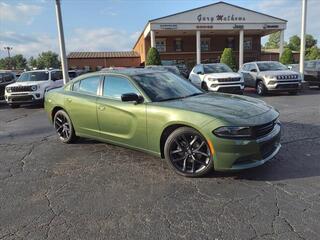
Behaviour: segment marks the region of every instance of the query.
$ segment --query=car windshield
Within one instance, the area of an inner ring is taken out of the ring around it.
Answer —
[[[49,79],[49,72],[47,71],[38,71],[36,72],[28,72],[22,73],[18,80],[16,80],[20,82],[31,81],[45,81]]]
[[[288,70],[288,68],[280,63],[278,62],[258,62],[257,64],[260,71],[273,71],[284,70]]]
[[[206,65],[202,65],[204,66],[204,73],[208,74],[209,73],[218,73],[233,72],[232,69],[227,66],[228,65],[222,64],[210,64]]]
[[[172,73],[168,72],[158,72],[156,73],[149,73],[138,75],[132,77],[137,83],[144,91],[149,97],[153,102],[165,101],[184,98],[201,94],[204,93],[189,82],[178,76]]]

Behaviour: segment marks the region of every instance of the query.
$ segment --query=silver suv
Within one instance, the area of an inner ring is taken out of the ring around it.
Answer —
[[[250,87],[254,87],[259,95],[265,95],[269,91],[283,91],[288,92],[293,95],[297,94],[298,90],[301,89],[301,83],[302,79],[300,74],[296,72],[290,70],[284,65],[278,62],[274,61],[261,61],[257,62],[253,62],[245,63],[239,71],[243,76],[245,86]]]

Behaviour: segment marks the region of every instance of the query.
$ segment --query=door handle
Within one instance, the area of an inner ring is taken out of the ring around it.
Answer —
[[[69,102],[72,102],[72,99],[71,98],[67,98],[68,103]]]
[[[98,106],[98,109],[101,111],[105,110],[105,107],[103,106]]]

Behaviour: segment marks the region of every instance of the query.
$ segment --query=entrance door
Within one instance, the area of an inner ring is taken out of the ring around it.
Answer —
[[[105,75],[102,91],[102,96],[97,99],[97,108],[98,120],[102,137],[108,140],[140,148],[147,148],[146,118],[146,107],[145,103],[125,102],[121,102],[121,95],[127,93],[135,93],[139,95],[141,94],[135,87],[129,79],[118,75]]]

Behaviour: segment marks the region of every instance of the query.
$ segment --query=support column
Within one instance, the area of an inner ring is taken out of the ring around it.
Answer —
[[[304,81],[304,69],[305,51],[305,44],[306,40],[305,38],[306,28],[306,24],[307,6],[307,0],[302,0],[302,9],[301,26],[301,35],[300,52],[299,68],[299,72],[300,72],[302,76],[302,80]]]
[[[243,48],[244,44],[244,31],[242,28],[239,33],[239,70],[242,67],[243,63],[244,47]]]
[[[154,30],[151,30],[150,33],[151,43],[151,47],[156,47],[155,37],[155,33]]]
[[[282,30],[280,31],[280,35],[279,50],[279,61],[283,53],[284,47],[284,30]]]
[[[200,31],[196,31],[196,56],[197,64],[200,64],[201,62],[201,35]]]

